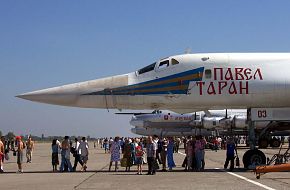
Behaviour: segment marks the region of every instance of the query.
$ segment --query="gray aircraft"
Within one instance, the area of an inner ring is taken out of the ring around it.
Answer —
[[[130,130],[134,133],[141,135],[177,136],[200,135],[208,136],[213,135],[213,136],[222,135],[247,135],[248,130],[247,117],[247,110],[210,110],[206,113],[202,112],[198,112],[186,114],[180,114],[164,110],[155,110],[151,113],[142,114],[142,112],[131,117],[130,124],[135,127]],[[289,135],[290,125],[281,123],[276,123],[276,125],[270,125],[270,121],[265,121],[261,122],[256,122],[255,126],[259,139],[258,144],[260,148],[265,148],[269,145],[272,147],[279,147],[281,143],[278,138],[271,138],[274,136],[284,136]]]

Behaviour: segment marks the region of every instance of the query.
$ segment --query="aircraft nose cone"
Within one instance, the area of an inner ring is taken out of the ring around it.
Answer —
[[[140,119],[135,116],[133,116],[130,122],[131,125],[133,126],[140,127],[144,127],[144,121]]]
[[[23,99],[33,101],[37,101],[35,100],[41,99],[39,98],[45,94],[40,93],[30,92],[22,94],[15,96],[15,97]]]
[[[56,88],[52,88],[41,90],[35,91],[22,94],[15,96],[18,98],[24,99],[37,102],[52,104],[63,105],[69,106],[73,104],[77,99],[77,98],[76,94],[69,93],[67,90],[59,88],[60,87],[54,87]]]

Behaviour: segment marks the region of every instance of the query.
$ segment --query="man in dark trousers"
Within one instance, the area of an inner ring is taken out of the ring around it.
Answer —
[[[156,142],[154,142],[152,136],[149,136],[147,140],[148,140],[147,142],[146,149],[147,157],[148,167],[148,171],[147,175],[155,175],[156,171],[155,165],[157,164],[156,158],[156,154],[157,146]]]
[[[230,137],[227,141],[227,145],[226,160],[224,165],[224,169],[228,169],[227,168],[230,160],[230,171],[233,171],[234,167],[235,152],[237,152],[235,143],[232,137]]]
[[[82,167],[83,165],[83,163],[80,157],[81,157],[81,153],[79,149],[80,142],[79,142],[77,138],[75,138],[75,144],[72,148],[71,153],[72,151],[73,155],[75,158],[73,169],[73,171],[76,171],[77,165],[79,162]]]

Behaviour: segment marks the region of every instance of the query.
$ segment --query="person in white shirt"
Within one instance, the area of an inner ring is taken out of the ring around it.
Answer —
[[[73,155],[75,158],[73,169],[73,171],[76,171],[77,165],[79,162],[80,164],[83,168],[83,163],[81,157],[81,152],[79,148],[80,143],[76,137],[75,139],[75,143],[73,147],[74,148]]]
[[[82,141],[80,143],[80,145],[79,145],[77,150],[80,151],[80,158],[83,163],[82,171],[86,171],[87,167],[87,164],[89,152],[88,147],[89,149],[88,143],[89,142],[87,142],[85,137],[82,137]]]
[[[110,137],[109,142],[109,150],[111,150],[111,147],[114,141],[112,137]]]

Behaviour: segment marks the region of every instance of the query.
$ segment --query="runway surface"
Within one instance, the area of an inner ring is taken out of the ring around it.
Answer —
[[[79,172],[67,173],[53,173],[51,165],[51,151],[49,143],[37,143],[33,156],[32,163],[24,163],[24,174],[16,174],[17,169],[16,158],[10,153],[10,160],[4,163],[4,167],[5,173],[0,174],[0,189],[21,189],[25,190],[40,189],[44,190],[49,189],[67,189],[71,190],[75,189],[79,190],[84,189],[100,189],[104,190],[121,189],[167,189],[176,189],[180,190],[187,189],[218,189],[222,190],[227,189],[266,189],[270,190],[274,189],[281,190],[285,190],[290,189],[290,172],[269,173],[261,176],[261,179],[257,180],[253,172],[238,168],[231,172],[222,170],[225,158],[225,150],[216,151],[206,150],[206,166],[204,172],[185,172],[181,166],[184,156],[182,148],[180,153],[175,153],[174,156],[177,167],[170,172],[159,172],[155,175],[137,175],[136,166],[133,166],[131,172],[124,172],[124,168],[120,167],[118,172],[108,172],[108,167],[110,154],[105,154],[103,149],[97,148],[95,150],[90,142],[90,152],[87,172],[80,172],[80,168],[76,168]],[[267,149],[263,152],[269,157],[278,152],[278,149]],[[238,149],[240,159],[247,149]],[[147,170],[147,165],[143,165],[144,170]],[[74,159],[71,155],[71,163]]]

